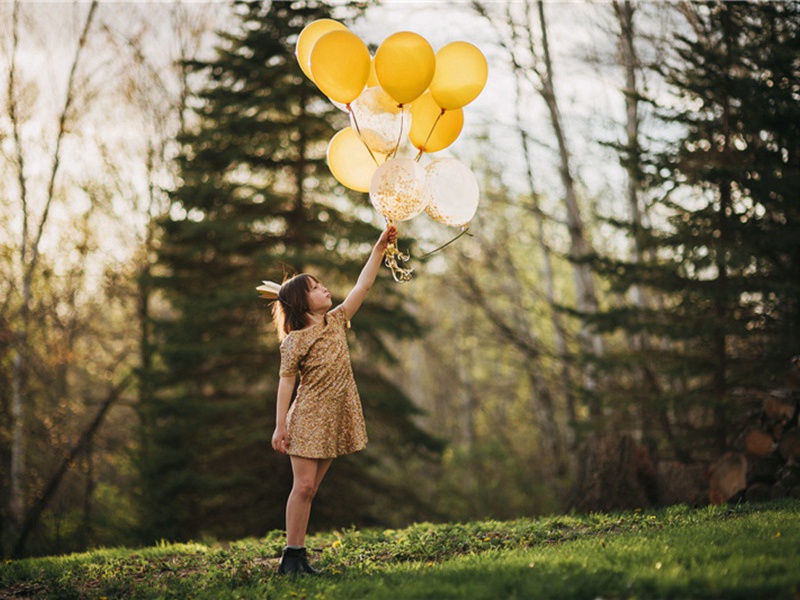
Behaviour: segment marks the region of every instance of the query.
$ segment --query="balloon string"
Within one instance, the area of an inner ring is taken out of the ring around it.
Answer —
[[[434,123],[431,128],[431,129],[422,146],[423,150],[427,145],[430,139],[436,126],[441,118],[444,114],[446,109],[442,108]]]
[[[380,166],[380,164],[369,146],[364,139],[361,132],[356,116],[349,103],[347,103],[346,106],[353,120],[357,134],[359,138],[362,142],[368,151],[371,157],[377,166]]]
[[[398,104],[398,108],[400,108],[401,114],[400,126],[398,134],[397,142],[394,150],[391,155],[391,157],[395,157],[398,151],[402,140],[402,136],[404,125],[404,120],[405,112],[403,104]]]
[[[417,258],[423,259],[445,248],[456,241],[460,238],[465,235],[472,237],[472,234],[468,233],[469,231],[469,226],[464,226],[459,234],[444,244],[433,250]]]

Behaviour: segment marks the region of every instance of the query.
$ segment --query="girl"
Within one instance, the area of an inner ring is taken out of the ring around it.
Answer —
[[[331,295],[318,279],[308,274],[297,275],[280,285],[268,281],[258,288],[266,297],[278,297],[272,311],[281,344],[280,378],[277,395],[276,426],[271,443],[275,450],[289,455],[293,473],[293,486],[286,505],[287,542],[282,554],[278,572],[282,574],[313,574],[318,572],[309,565],[304,544],[312,501],[322,480],[335,457],[364,450],[367,443],[367,435],[359,396],[353,376],[345,333],[351,319],[357,312],[375,280],[387,245],[396,242],[396,229],[390,226],[380,236],[354,287],[342,304],[331,310]],[[295,400],[289,407],[298,373],[301,379]]]

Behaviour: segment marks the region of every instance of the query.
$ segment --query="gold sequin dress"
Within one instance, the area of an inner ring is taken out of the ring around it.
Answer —
[[[280,377],[300,374],[300,382],[295,399],[287,413],[288,455],[318,459],[331,458],[363,450],[368,441],[361,403],[353,375],[345,331],[349,326],[344,308],[341,304],[327,313],[322,323],[290,332],[281,343],[281,356]]]

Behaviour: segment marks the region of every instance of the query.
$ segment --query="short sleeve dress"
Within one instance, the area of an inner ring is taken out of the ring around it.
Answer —
[[[295,399],[287,413],[287,433],[290,441],[287,454],[301,457],[317,459],[333,458],[363,450],[368,441],[361,403],[353,375],[345,331],[349,326],[343,305],[339,305],[324,316],[323,322],[304,329],[290,332],[281,344],[281,356],[280,377],[300,374],[300,382]]]

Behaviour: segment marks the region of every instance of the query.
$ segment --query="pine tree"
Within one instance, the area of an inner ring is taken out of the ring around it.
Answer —
[[[651,197],[657,198],[652,227],[637,231],[622,221],[617,223],[632,236],[637,235],[645,258],[640,265],[608,257],[594,260],[596,268],[610,282],[612,292],[624,294],[637,284],[646,287],[652,305],[642,308],[626,305],[606,310],[596,321],[598,330],[648,336],[647,346],[632,351],[624,348],[602,359],[610,386],[605,392],[634,413],[654,442],[667,442],[669,453],[683,460],[711,457],[730,446],[748,409],[748,393],[780,386],[800,343],[800,164],[800,106],[797,83],[800,79],[800,9],[797,3],[719,2],[687,5],[690,35],[676,36],[673,59],[657,67],[672,91],[673,107],[656,107],[665,131],[682,131],[676,143],[645,158],[642,165]]]
[[[165,301],[164,316],[153,323],[158,362],[146,376],[154,389],[140,408],[143,527],[145,538],[183,539],[208,534],[229,539],[283,527],[285,502],[291,483],[289,460],[271,450],[279,360],[278,344],[267,307],[253,289],[264,279],[281,280],[286,273],[309,271],[322,278],[340,300],[355,280],[379,231],[362,217],[370,214],[365,197],[347,196],[331,177],[324,160],[327,141],[346,120],[302,74],[293,56],[294,44],[300,29],[315,19],[330,17],[330,8],[321,2],[234,3],[237,26],[224,35],[215,59],[188,65],[195,77],[203,77],[204,88],[190,100],[196,123],[183,138],[179,160],[180,184],[172,194],[172,210],[162,223],[154,285]],[[423,505],[407,487],[388,481],[389,457],[437,444],[410,421],[416,411],[405,396],[382,376],[374,361],[392,355],[386,345],[391,337],[417,334],[415,323],[401,307],[399,296],[384,274],[358,316],[354,368],[371,434],[371,449],[355,458],[337,459],[316,501],[312,524],[331,526],[391,521],[394,493],[405,514]]]

